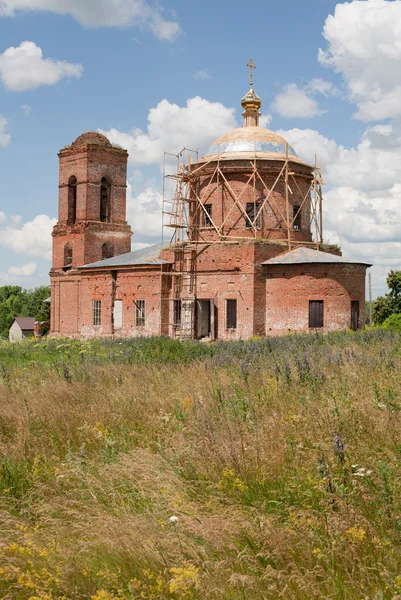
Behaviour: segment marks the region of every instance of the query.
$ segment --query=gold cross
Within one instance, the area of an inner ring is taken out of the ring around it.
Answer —
[[[252,89],[253,85],[253,69],[256,69],[256,65],[254,64],[253,59],[250,59],[250,61],[247,65],[250,69],[250,86]]]

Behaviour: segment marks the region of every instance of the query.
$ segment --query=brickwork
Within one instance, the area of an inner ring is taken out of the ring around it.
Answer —
[[[366,269],[364,265],[339,264],[335,265],[315,264],[311,265],[273,265],[260,267],[265,272],[266,284],[266,335],[274,335],[290,331],[309,331],[309,301],[319,300],[324,302],[324,330],[346,329],[351,327],[351,301],[359,301],[359,327],[363,327],[365,322],[365,277]]]
[[[218,228],[222,227],[221,234],[230,237],[242,237],[270,239],[287,239],[286,219],[287,215],[285,184],[283,176],[277,181],[284,164],[273,161],[258,161],[258,171],[260,176],[254,182],[250,179],[253,173],[251,161],[225,161],[219,165],[224,176],[215,175],[215,162],[209,166],[209,174],[200,176],[199,195],[203,204],[210,206],[213,223]],[[290,167],[293,178],[288,188],[289,220],[292,221],[294,216],[294,207],[299,206],[300,228],[291,230],[291,239],[301,242],[311,242],[310,223],[310,197],[308,193],[312,177],[310,168],[291,163]],[[191,216],[196,227],[191,236],[191,240],[218,240],[218,235],[212,225],[202,227],[203,211],[194,206]],[[245,216],[246,205],[254,203],[262,207],[256,233],[251,227]],[[238,205],[234,199],[238,198]]]
[[[201,213],[191,208],[190,242],[203,242],[162,250],[160,257],[167,261],[162,268],[156,264],[94,267],[90,269],[79,269],[83,265],[101,261],[103,245],[112,246],[114,256],[130,252],[131,229],[126,222],[125,196],[127,152],[111,146],[109,141],[98,133],[81,135],[72,146],[60,152],[59,220],[53,231],[53,265],[51,273],[51,334],[81,337],[126,337],[164,335],[231,340],[246,339],[254,335],[274,335],[294,331],[309,331],[309,301],[324,301],[324,331],[349,328],[351,324],[351,303],[359,302],[359,326],[363,328],[365,316],[365,265],[347,264],[266,265],[262,263],[287,251],[285,182],[276,180],[283,163],[279,161],[260,161],[258,168],[263,180],[250,185],[250,162],[241,160],[227,160],[221,168],[226,180],[223,187],[212,177],[215,164],[210,163],[210,173],[200,179],[198,189],[202,203],[212,205],[212,218],[217,227],[222,226],[226,241],[216,243],[218,237],[211,227],[201,228]],[[312,175],[308,165],[293,163],[290,168],[294,178],[289,187],[290,219],[295,206],[302,206],[300,227],[291,229],[291,241],[301,245],[311,241],[309,188]],[[245,217],[232,198],[235,194],[244,208],[251,202],[262,203],[273,187],[271,197],[262,213],[256,235],[246,224]],[[101,222],[101,186],[104,179],[110,184],[110,208],[108,222]],[[76,182],[75,222],[71,222],[71,183]],[[179,323],[174,302],[177,298],[182,303]],[[67,244],[72,246],[72,257],[66,250]]]

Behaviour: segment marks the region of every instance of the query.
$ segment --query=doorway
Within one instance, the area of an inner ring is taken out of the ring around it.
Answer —
[[[197,339],[207,338],[211,336],[211,300],[196,300],[196,335]]]
[[[359,314],[360,312],[359,301],[351,301],[351,329],[356,332],[359,326]]]

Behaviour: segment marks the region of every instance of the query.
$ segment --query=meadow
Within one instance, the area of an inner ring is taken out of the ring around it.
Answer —
[[[348,332],[325,335],[297,335],[235,343],[198,344],[162,339],[86,341],[55,339],[0,345],[0,597],[5,600],[115,600],[119,599],[308,600],[393,600],[401,597],[401,334],[379,329],[357,333]]]

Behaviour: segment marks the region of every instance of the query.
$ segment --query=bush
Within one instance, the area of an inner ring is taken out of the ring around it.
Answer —
[[[393,314],[386,319],[383,324],[383,328],[389,330],[396,331],[400,331],[401,333],[401,313],[397,313],[399,314]]]

